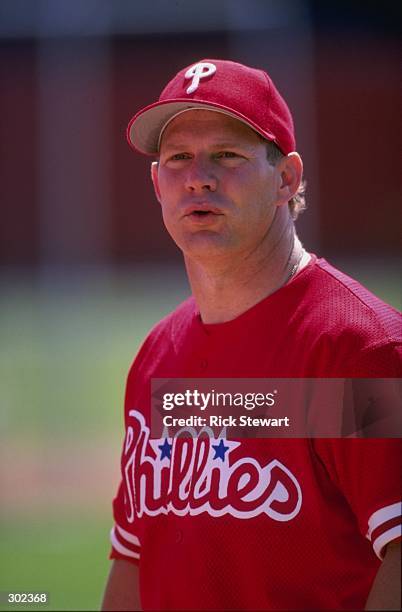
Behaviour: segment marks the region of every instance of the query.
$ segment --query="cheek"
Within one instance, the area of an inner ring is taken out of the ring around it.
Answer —
[[[180,178],[179,174],[181,174],[176,170],[174,171],[170,169],[165,168],[161,168],[159,172],[158,179],[160,190],[162,192],[167,192],[171,190],[177,189],[177,187],[180,182]]]
[[[174,217],[172,213],[172,208],[166,200],[163,200],[161,204],[160,203],[161,207],[162,218],[166,228],[168,229],[169,233],[172,233],[172,230],[174,230],[175,222]]]
[[[162,209],[168,211],[172,209],[177,201],[178,200],[179,192],[178,186],[176,181],[170,179],[169,181],[160,178],[159,183],[159,190],[160,198],[159,198]]]
[[[260,179],[257,175],[256,177],[248,177],[247,181],[240,182],[236,192],[236,196],[242,208],[244,213],[249,215],[254,218],[266,219],[270,217],[274,200],[271,186],[267,182]]]
[[[171,184],[169,185],[169,189],[167,189],[162,185],[160,183],[160,198],[159,203],[161,210],[162,218],[165,226],[169,233],[173,236],[177,231],[176,227],[178,223],[177,216],[177,198],[172,190]]]

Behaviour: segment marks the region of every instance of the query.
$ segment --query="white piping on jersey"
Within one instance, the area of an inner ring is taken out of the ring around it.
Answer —
[[[129,542],[139,547],[141,546],[140,542],[138,538],[122,528],[117,524],[115,526],[120,534]]]
[[[369,528],[366,537],[371,541],[371,536],[374,530],[378,528],[382,524],[392,519],[402,515],[402,502],[399,502],[386,506],[376,511],[372,514],[368,520],[368,524]]]
[[[122,545],[117,538],[115,534],[115,527],[113,527],[110,534],[111,543],[118,553],[137,559],[141,558],[140,557],[140,554],[129,549]]]
[[[397,538],[402,536],[402,527],[400,524],[389,529],[380,535],[373,543],[373,547],[375,552],[377,556],[381,561],[383,558],[381,552],[384,547],[393,540]]]

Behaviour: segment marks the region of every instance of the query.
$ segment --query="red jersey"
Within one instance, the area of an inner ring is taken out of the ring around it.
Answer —
[[[401,316],[350,278],[313,256],[309,265],[284,286],[232,321],[213,325],[204,325],[192,297],[154,328],[142,346],[128,376],[125,407],[126,434],[122,454],[122,479],[114,504],[115,525],[112,531],[112,558],[121,558],[140,564],[140,589],[143,609],[178,610],[184,609],[213,610],[363,609],[386,544],[401,537],[401,442],[396,439],[231,439],[210,437],[150,439],[150,412],[151,378],[262,377],[397,377],[401,375]]]

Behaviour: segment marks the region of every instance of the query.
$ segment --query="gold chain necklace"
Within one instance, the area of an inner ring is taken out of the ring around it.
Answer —
[[[305,252],[303,247],[297,259],[297,260],[292,267],[288,278],[286,282],[289,282],[293,277],[296,273],[299,267]],[[289,259],[291,259],[292,254],[293,254],[294,249],[293,247],[291,255]]]

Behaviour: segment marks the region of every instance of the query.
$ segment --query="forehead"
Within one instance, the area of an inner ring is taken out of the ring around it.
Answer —
[[[167,126],[164,131],[161,138],[161,149],[165,146],[177,141],[193,142],[199,142],[199,138],[212,140],[217,142],[223,140],[240,144],[257,145],[263,142],[263,139],[253,130],[242,122],[223,113],[209,110],[195,109],[184,112],[172,119]]]

